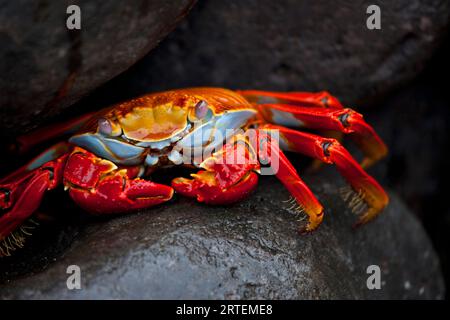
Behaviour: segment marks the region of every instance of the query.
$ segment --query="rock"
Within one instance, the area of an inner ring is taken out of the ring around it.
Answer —
[[[178,0],[174,1],[156,0],[110,1],[35,1],[31,3],[25,0],[8,1],[2,0],[0,4],[0,126],[0,134],[12,136],[37,126],[47,118],[59,113],[90,91],[127,69],[154,47],[186,14],[196,0]],[[78,4],[81,9],[81,30],[70,31],[66,27],[66,9],[71,4]]]
[[[409,85],[396,92],[383,102],[378,105],[377,110],[372,110],[364,113],[365,118],[372,124],[382,136],[390,150],[387,158],[373,168],[373,172],[380,182],[393,188],[407,205],[421,220],[433,243],[439,255],[446,282],[446,288],[450,287],[450,251],[448,247],[450,243],[450,208],[448,204],[448,182],[450,178],[448,167],[450,136],[450,106],[448,98],[448,86],[445,80],[450,69],[450,41],[447,40],[446,45],[440,49],[430,62],[424,72]]]
[[[180,87],[201,86],[223,86],[231,88],[255,88],[264,90],[329,91],[338,97],[350,107],[373,103],[375,97],[377,102],[387,93],[415,77],[439,43],[443,40],[449,25],[450,2],[443,0],[419,1],[403,0],[381,4],[381,30],[368,30],[366,26],[366,8],[374,2],[364,0],[354,1],[345,0],[329,1],[283,0],[279,1],[263,0],[233,0],[229,1],[209,0],[201,3],[195,7],[190,15],[173,34],[154,51],[133,67],[129,72],[107,87],[103,96],[109,97],[112,91],[115,96],[112,101],[148,92]]]
[[[394,193],[387,211],[370,224],[353,231],[350,227],[355,218],[339,197],[339,188],[344,182],[329,167],[318,174],[304,177],[327,208],[324,222],[318,231],[306,236],[298,236],[296,218],[287,209],[287,205],[281,201],[288,199],[288,195],[274,177],[262,177],[256,191],[249,199],[230,207],[215,207],[200,205],[188,199],[177,198],[171,203],[139,213],[100,221],[90,221],[79,232],[75,240],[62,256],[47,256],[47,266],[43,270],[4,281],[0,286],[0,299],[105,299],[129,298],[188,299],[332,299],[430,299],[443,298],[444,290],[438,259],[421,225]],[[68,265],[78,265],[81,269],[82,289],[69,291],[66,286]],[[382,290],[369,290],[366,285],[368,275],[365,271],[369,265],[378,265],[381,269]],[[7,268],[2,265],[3,274]]]

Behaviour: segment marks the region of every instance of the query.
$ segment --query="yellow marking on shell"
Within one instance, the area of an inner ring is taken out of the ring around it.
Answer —
[[[256,109],[241,95],[231,90],[219,88],[189,88],[149,94],[114,105],[102,111],[99,115],[110,120],[113,126],[113,132],[119,131],[115,126],[116,122],[122,129],[125,136],[133,140],[151,142],[163,140],[172,137],[181,132],[186,128],[188,121],[188,114],[193,121],[197,120],[193,115],[195,112],[195,105],[202,100],[206,102],[215,116],[220,115],[226,112],[230,112],[249,109],[254,110]]]
[[[166,104],[155,106],[151,108],[145,107],[136,107],[119,119],[119,121],[125,135],[133,140],[144,141],[157,141],[169,138],[179,133],[184,130],[187,124],[187,109],[179,106],[173,105],[173,103],[166,103]]]
[[[113,136],[117,136],[121,134],[122,133],[122,129],[120,125],[117,123],[113,121],[110,122],[111,128],[111,135]]]

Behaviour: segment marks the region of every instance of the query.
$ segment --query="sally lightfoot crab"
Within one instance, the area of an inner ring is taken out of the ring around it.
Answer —
[[[325,92],[315,93],[296,92],[234,91],[218,88],[190,88],[150,94],[118,104],[100,111],[20,137],[18,142],[23,150],[53,138],[68,138],[45,151],[21,168],[0,180],[0,256],[8,255],[23,244],[29,221],[47,191],[63,185],[75,202],[89,212],[100,215],[129,212],[163,203],[171,199],[175,192],[208,204],[229,204],[245,198],[257,185],[258,174],[268,166],[291,194],[297,210],[306,213],[308,221],[302,232],[315,230],[323,220],[324,209],[281,150],[293,151],[336,166],[357,196],[350,199],[353,205],[363,209],[357,225],[371,220],[388,205],[388,197],[382,187],[363,170],[387,154],[387,148],[377,134],[363,119],[362,115],[341,105],[338,100]],[[335,131],[350,136],[365,154],[362,163],[358,164],[338,140],[300,131],[301,128],[323,132]],[[170,186],[154,182],[149,179],[159,167],[186,166],[198,171],[189,178],[174,178]]]

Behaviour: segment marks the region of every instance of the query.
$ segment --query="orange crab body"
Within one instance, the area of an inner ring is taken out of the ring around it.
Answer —
[[[63,184],[74,201],[87,211],[97,214],[125,213],[153,206],[170,200],[175,192],[211,204],[228,204],[244,199],[255,187],[263,165],[276,166],[273,172],[292,195],[299,208],[309,216],[308,224],[302,231],[313,231],[322,222],[324,209],[281,150],[293,151],[336,166],[365,205],[359,224],[368,221],[382,211],[388,202],[388,197],[379,184],[363,170],[387,154],[386,146],[371,127],[365,122],[360,114],[341,105],[338,100],[325,92],[317,93],[292,92],[286,93],[258,91],[234,91],[217,88],[190,88],[146,95],[79,118],[68,123],[60,124],[17,139],[25,148],[40,143],[49,138],[68,136],[68,139],[47,150],[20,169],[0,180],[0,240],[5,239],[35,212],[45,192]],[[335,131],[350,135],[366,155],[360,166],[337,140],[299,131],[303,128],[327,131]],[[199,170],[188,178],[174,178],[169,186],[153,182],[147,177],[160,167],[187,166]],[[9,254],[3,248],[0,256]]]

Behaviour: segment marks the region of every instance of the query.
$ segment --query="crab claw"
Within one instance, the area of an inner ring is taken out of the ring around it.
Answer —
[[[173,195],[173,189],[168,186],[141,179],[137,177],[138,171],[136,167],[117,168],[111,161],[101,159],[81,148],[76,148],[68,159],[64,176],[64,185],[69,189],[69,193],[73,200],[84,209],[95,214],[104,214],[123,213],[153,206],[167,201],[171,199]]]
[[[249,195],[257,185],[258,177],[256,173],[252,172],[248,172],[234,185],[228,188],[221,188],[214,172],[205,171],[201,171],[196,174],[193,174],[194,179],[176,178],[172,181],[172,186],[176,192],[188,197],[195,197],[200,202],[219,205],[235,203],[243,199]]]
[[[251,153],[247,146],[240,145],[240,146],[231,143],[224,146],[223,150],[206,159],[200,166],[205,169],[191,175],[194,179],[180,178],[173,179],[171,184],[175,191],[187,197],[194,197],[200,202],[211,204],[230,204],[242,200],[256,187],[258,179],[257,174],[252,170],[258,170],[260,164],[256,161],[253,161]],[[237,161],[240,157],[243,161]]]

